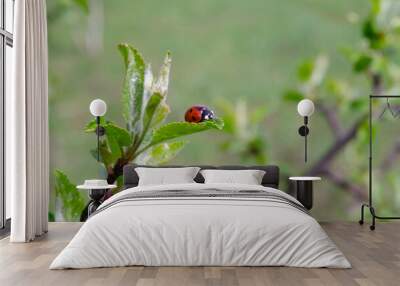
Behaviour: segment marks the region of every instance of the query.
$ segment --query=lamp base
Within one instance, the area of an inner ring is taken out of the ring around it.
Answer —
[[[88,217],[97,210],[97,209],[101,204],[102,203],[101,200],[107,191],[109,189],[90,189],[89,191],[89,195],[91,199],[91,200],[88,207]]]
[[[306,125],[302,125],[304,126],[301,126],[298,130],[299,135],[303,136],[303,137],[308,135],[309,133],[309,129]]]
[[[97,135],[101,137],[102,136],[105,134],[105,128],[102,126],[98,125],[96,128],[95,132],[96,134]]]

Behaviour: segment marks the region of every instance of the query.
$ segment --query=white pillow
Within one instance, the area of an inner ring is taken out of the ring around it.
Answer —
[[[261,185],[264,176],[266,172],[261,170],[219,170],[207,169],[200,172],[204,178],[206,184],[211,183],[225,183],[242,184],[257,185]]]
[[[194,179],[198,173],[200,169],[199,167],[192,167],[170,168],[154,168],[138,167],[134,169],[137,173],[139,178],[138,186],[151,185],[177,184],[195,183]]]

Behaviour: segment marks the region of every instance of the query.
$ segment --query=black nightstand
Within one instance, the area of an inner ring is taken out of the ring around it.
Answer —
[[[322,179],[319,177],[290,177],[289,179],[293,181],[296,181],[296,196],[297,200],[303,204],[306,209],[311,210],[313,206],[313,181],[319,181]]]

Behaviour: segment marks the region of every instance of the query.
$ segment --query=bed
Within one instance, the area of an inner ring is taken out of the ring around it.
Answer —
[[[138,186],[139,177],[135,170],[136,165],[127,165],[124,169],[124,190],[105,201],[81,228],[72,240],[50,265],[50,269],[113,267],[134,265],[155,266],[276,266],[309,267],[350,268],[350,264],[343,254],[330,239],[318,223],[298,201],[291,196],[279,190],[279,168],[275,166],[254,166],[250,167],[236,166],[198,166],[202,169],[225,169],[235,170],[250,169],[265,170],[261,185],[217,184],[205,184],[202,175],[198,174],[195,179],[196,183],[143,186]]]

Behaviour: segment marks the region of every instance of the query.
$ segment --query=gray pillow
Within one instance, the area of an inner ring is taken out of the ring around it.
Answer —
[[[200,172],[204,179],[206,184],[211,183],[227,183],[240,184],[257,185],[261,185],[264,176],[266,172],[261,170],[214,170],[207,169]]]
[[[139,179],[138,186],[151,185],[179,184],[191,183],[195,183],[194,179],[198,173],[200,169],[199,167],[193,167],[171,168],[154,168],[138,167],[134,169],[138,175]]]

